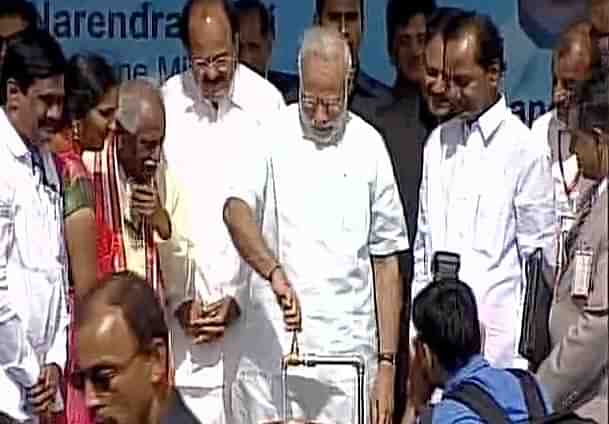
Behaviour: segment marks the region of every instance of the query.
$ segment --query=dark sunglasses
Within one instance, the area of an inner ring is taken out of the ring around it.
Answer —
[[[109,393],[112,389],[112,383],[115,378],[126,371],[134,361],[142,352],[137,351],[121,365],[98,365],[85,369],[78,369],[71,373],[69,378],[73,387],[80,391],[84,391],[86,382],[89,381],[97,393]]]

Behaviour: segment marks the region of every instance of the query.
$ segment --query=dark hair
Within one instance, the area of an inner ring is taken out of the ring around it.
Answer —
[[[477,62],[483,69],[487,70],[493,65],[499,65],[499,70],[502,74],[505,70],[504,47],[504,43],[497,27],[487,15],[479,14],[475,12],[468,12],[456,17],[449,22],[445,30],[445,40],[456,40],[473,31],[476,37],[478,43],[477,54]]]
[[[413,323],[417,331],[419,339],[426,344],[437,357],[441,365],[449,372],[454,372],[466,364],[472,356],[481,353],[481,334],[475,297],[470,287],[459,280],[450,279],[437,281],[428,285],[416,296],[413,306]]]
[[[54,76],[64,74],[66,66],[66,59],[58,42],[45,30],[34,28],[29,28],[17,34],[8,41],[4,61],[0,69],[1,73],[0,82],[0,104],[5,105],[7,97],[6,88],[8,80],[14,79],[22,92],[26,92],[35,80],[48,78]]]
[[[179,25],[180,37],[185,48],[189,51],[190,47],[189,30],[189,25],[193,7],[194,6],[199,3],[208,5],[219,4],[223,7],[231,27],[231,33],[234,40],[239,32],[239,20],[232,2],[231,0],[187,0],[187,1],[182,10]]]
[[[276,36],[275,19],[274,12],[275,6],[271,4],[268,8],[259,0],[237,0],[234,5],[238,17],[245,15],[249,12],[254,11],[259,14],[260,24],[260,32],[264,38],[271,34],[272,39],[274,40]]]
[[[88,294],[78,307],[76,313],[77,326],[81,327],[92,318],[91,314],[92,306],[98,302],[104,305],[120,309],[125,321],[138,343],[140,349],[146,349],[150,348],[154,339],[162,339],[168,347],[168,329],[165,318],[163,306],[160,302],[154,290],[149,283],[134,273],[127,271],[108,275]]]
[[[39,23],[41,20],[36,8],[31,2],[23,0],[2,0],[0,3],[0,17],[11,16],[18,16],[26,22],[28,23],[28,27],[38,27]]]
[[[76,54],[69,61],[66,68],[65,77],[65,91],[66,95],[64,109],[65,118],[69,122],[75,120],[81,119],[86,116],[88,112],[97,106],[101,99],[110,89],[118,84],[118,80],[115,75],[113,68],[107,63],[103,57],[93,54],[86,55]]]
[[[420,0],[416,1],[400,0],[388,0],[386,11],[387,48],[390,53],[392,52],[395,35],[400,27],[406,26],[412,18],[417,15],[422,14],[427,18],[436,8],[436,4],[435,0]]]
[[[314,20],[318,23],[320,23],[321,15],[325,6],[326,0],[315,0]],[[360,17],[362,29],[362,32],[364,28],[366,7],[365,4],[365,0],[359,0],[360,4]]]
[[[429,41],[438,35],[443,35],[450,22],[454,19],[465,14],[466,12],[460,8],[448,7],[442,7],[435,10],[435,11],[430,17],[427,23],[427,41]]]

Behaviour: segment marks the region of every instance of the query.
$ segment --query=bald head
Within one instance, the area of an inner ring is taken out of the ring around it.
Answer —
[[[164,107],[160,89],[151,82],[144,80],[131,80],[123,83],[120,88],[118,107],[116,115],[116,119],[125,130],[132,134],[136,134],[144,126],[146,122],[155,121],[159,122],[164,120]]]
[[[557,48],[558,59],[570,62],[579,66],[579,67],[589,69],[593,61],[593,45],[591,35],[591,25],[587,22],[580,22],[568,28],[561,36]]]
[[[230,0],[188,0],[182,11],[180,26],[181,38],[184,45],[189,51],[192,47],[193,42],[202,39],[197,32],[197,28],[207,25],[219,25],[222,32],[227,32],[231,40],[236,38],[238,31],[238,17]]]

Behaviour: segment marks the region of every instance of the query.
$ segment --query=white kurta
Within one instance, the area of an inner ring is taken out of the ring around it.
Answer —
[[[24,389],[37,383],[41,367],[46,364],[54,363],[64,369],[67,352],[67,327],[69,322],[66,299],[67,283],[67,263],[63,235],[63,206],[59,180],[51,154],[43,146],[40,150],[45,169],[47,184],[43,184],[42,172],[38,168],[33,172],[32,155],[15,131],[2,110],[0,110],[0,326],[0,411],[19,421],[25,421],[32,418],[31,410],[27,407]]]
[[[199,98],[199,91],[189,71],[170,79],[163,88],[167,123],[166,138],[164,148],[169,170],[173,172],[180,189],[180,204],[172,216],[174,233],[174,263],[167,267],[167,249],[171,250],[171,244],[162,245],[163,270],[172,274],[164,277],[172,282],[170,297],[172,312],[184,301],[193,297],[185,287],[193,283],[200,300],[214,302],[225,296],[234,297],[243,309],[247,294],[245,284],[247,271],[234,247],[223,221],[223,207],[228,194],[228,187],[233,175],[240,172],[242,159],[252,160],[243,155],[251,143],[259,144],[263,137],[257,135],[261,121],[276,112],[283,104],[282,96],[271,84],[240,64],[236,77],[232,100],[221,104],[217,113]],[[221,423],[225,421],[222,391],[225,384],[230,385],[239,346],[238,339],[239,322],[233,324],[222,341],[195,346],[171,313],[170,327],[174,338],[174,354],[176,369],[176,387],[183,392],[185,401],[203,423]],[[189,266],[180,268],[179,263],[186,255]],[[184,290],[184,298],[176,299],[180,285]]]
[[[337,145],[320,147],[302,137],[297,104],[288,107],[276,121],[273,131],[277,136],[266,168],[258,166],[249,173],[241,173],[241,181],[235,188],[234,196],[244,200],[264,217],[263,233],[297,291],[303,310],[303,332],[299,334],[301,352],[324,354],[361,354],[366,358],[369,383],[375,375],[377,344],[377,326],[371,255],[390,255],[408,249],[406,224],[390,160],[381,136],[360,118],[351,114],[344,137]],[[247,424],[280,417],[280,358],[289,352],[291,337],[285,332],[282,315],[268,282],[253,274],[251,281],[251,299],[246,313],[247,327],[242,342],[243,352],[233,393],[235,422]],[[336,423],[354,423],[354,373],[351,368],[322,368],[297,373],[301,378],[289,381],[293,392],[292,411],[294,415]]]
[[[517,346],[520,333],[524,288],[522,266],[524,259],[538,247],[542,248],[549,263],[553,264],[556,223],[551,172],[546,145],[532,141],[530,130],[509,110],[503,98],[482,115],[467,133],[461,120],[452,120],[435,129],[428,140],[425,150],[417,234],[414,247],[415,273],[413,284],[413,299],[423,287],[431,281],[430,265],[434,252],[441,250],[456,252],[461,256],[460,279],[472,286],[478,304],[480,318],[486,329],[485,356],[496,366],[513,366],[517,356]]]

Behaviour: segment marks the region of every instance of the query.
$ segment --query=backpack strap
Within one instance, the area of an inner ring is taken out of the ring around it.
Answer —
[[[523,392],[529,416],[530,419],[541,418],[545,416],[548,412],[537,382],[531,373],[525,370],[519,369],[508,369],[508,371],[518,379]]]
[[[473,383],[463,383],[454,390],[444,396],[444,399],[450,399],[466,406],[481,418],[485,422],[489,424],[510,424],[511,420],[507,416],[502,407],[483,389]]]

